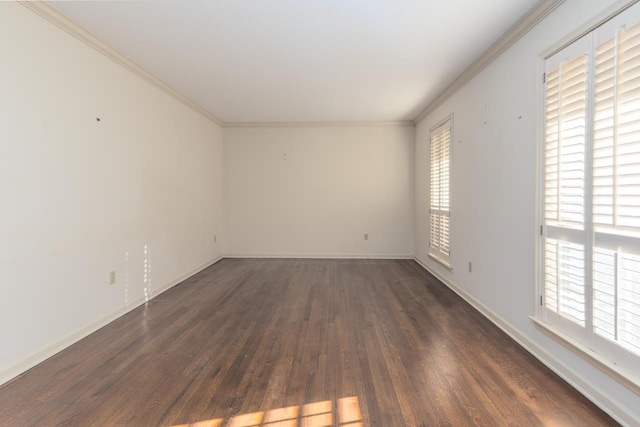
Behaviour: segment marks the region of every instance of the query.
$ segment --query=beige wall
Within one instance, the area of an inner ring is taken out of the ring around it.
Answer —
[[[0,262],[2,272],[0,306],[0,383],[87,333],[221,255],[222,221],[222,129],[17,3],[0,3],[0,196]],[[109,285],[109,272],[116,271],[117,284]]]
[[[225,253],[229,255],[257,256],[398,257],[413,257],[413,164],[414,126],[346,126],[225,128],[225,207],[226,229]],[[368,234],[370,240],[364,240],[364,234]]]

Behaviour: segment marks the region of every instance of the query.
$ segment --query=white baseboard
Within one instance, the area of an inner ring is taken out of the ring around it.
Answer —
[[[251,258],[264,259],[274,258],[283,259],[353,259],[414,259],[414,254],[368,254],[346,253],[247,253],[245,254],[225,254],[223,258],[242,258],[253,259]]]
[[[4,384],[75,343],[120,317],[125,314],[133,310],[146,302],[145,298],[141,297],[94,322],[93,323],[49,344],[43,346],[19,362],[0,372],[0,385]],[[192,269],[154,291],[152,297],[157,296],[174,286],[222,259],[224,257],[220,256],[216,258],[198,266]]]
[[[619,423],[625,426],[632,426],[637,425],[638,421],[635,417],[604,394],[595,386],[586,379],[578,374],[547,351],[531,340],[503,318],[433,268],[427,262],[417,257],[413,257],[416,262],[462,298],[477,310],[541,362]]]

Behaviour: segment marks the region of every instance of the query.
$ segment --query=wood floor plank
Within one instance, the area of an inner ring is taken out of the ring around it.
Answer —
[[[8,383],[0,387],[0,426],[111,426],[232,425],[297,426],[309,425],[362,426],[613,426],[615,422],[510,339],[483,316],[411,260],[225,259],[174,287]]]

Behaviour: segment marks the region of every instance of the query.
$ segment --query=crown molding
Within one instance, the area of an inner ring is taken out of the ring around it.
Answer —
[[[479,73],[560,5],[565,0],[542,0],[515,24],[479,58],[438,95],[415,119],[406,121],[340,122],[226,122],[226,123],[199,105],[192,101],[152,74],[141,67],[122,53],[72,19],[67,16],[45,1],[18,0],[19,3],[47,20],[82,42],[130,71],[206,118],[222,127],[254,128],[263,127],[310,127],[369,126],[414,126],[432,112],[458,90]]]
[[[194,102],[184,96],[164,82],[138,65],[122,53],[72,19],[67,16],[45,1],[38,1],[18,0],[22,5],[44,18],[74,37],[143,79],[209,120],[221,126],[224,126],[224,122]]]
[[[476,76],[504,52],[508,49],[546,17],[564,2],[564,0],[541,0],[532,8],[519,20],[488,49],[433,100],[429,103],[425,109],[413,120],[416,125],[443,103],[468,82]]]
[[[226,122],[224,126],[226,128],[279,128],[302,127],[368,127],[379,126],[414,127],[415,125],[412,120],[405,120],[403,121],[355,121],[351,122],[347,121],[341,122]]]

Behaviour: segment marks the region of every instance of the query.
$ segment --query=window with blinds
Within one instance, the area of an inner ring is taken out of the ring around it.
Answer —
[[[545,62],[545,95],[542,215],[544,221],[541,266],[543,272],[541,290],[542,320],[563,332],[606,359],[640,378],[640,212],[640,6],[629,9],[549,58]]]
[[[430,134],[430,200],[429,219],[430,241],[429,255],[445,265],[450,267],[450,176],[452,119],[448,118],[445,122],[433,129]]]
[[[587,96],[587,54],[582,53],[561,63],[546,73],[546,91],[544,187],[544,216],[548,237],[545,242],[545,272],[544,291],[546,308],[581,326],[585,325],[585,283],[584,279],[585,259],[585,220],[585,163]],[[566,233],[565,229],[574,230],[570,235]]]

